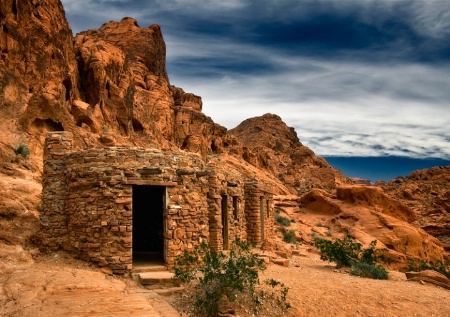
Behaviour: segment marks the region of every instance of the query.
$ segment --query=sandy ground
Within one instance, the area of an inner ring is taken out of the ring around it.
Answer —
[[[85,263],[71,259],[63,254],[55,254],[48,256],[41,256],[36,259],[35,263],[17,270],[4,273],[0,276],[0,316],[149,316],[153,317],[180,316],[164,307],[163,299],[176,305],[179,300],[179,295],[163,297],[141,287],[130,279],[120,278],[104,274],[99,270]],[[318,255],[306,252],[306,256],[292,256],[290,268],[271,264],[261,276],[261,280],[268,278],[278,279],[290,288],[288,298],[293,307],[290,316],[381,316],[421,316],[426,317],[435,316],[445,317],[450,316],[450,291],[428,284],[406,281],[403,273],[391,272],[391,279],[386,281],[365,279],[348,275],[345,271],[336,270],[332,264],[321,261]]]
[[[308,257],[292,257],[290,268],[272,265],[264,272],[263,276],[274,278],[284,282],[290,289],[288,298],[294,308],[298,309],[300,316],[318,317],[323,316],[371,316],[376,317],[392,316],[400,317],[421,316],[425,317],[436,316],[450,316],[450,291],[428,284],[423,285],[417,282],[406,281],[404,274],[399,272],[391,272],[390,280],[375,280],[356,277],[335,269],[334,265],[320,260],[318,255],[308,253]]]

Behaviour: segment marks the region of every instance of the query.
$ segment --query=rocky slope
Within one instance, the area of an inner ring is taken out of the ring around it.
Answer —
[[[284,230],[295,230],[296,239],[301,243],[313,244],[315,235],[328,239],[338,238],[342,239],[347,235],[369,247],[370,241],[377,240],[377,248],[389,250],[387,256],[391,259],[390,268],[401,269],[406,267],[408,260],[427,261],[444,261],[444,251],[441,242],[413,224],[417,217],[416,213],[407,206],[385,194],[381,188],[374,186],[346,185],[337,187],[335,196],[323,190],[315,189],[300,197],[290,196],[278,196],[276,200],[278,204],[281,215],[293,220],[290,226]]]
[[[322,158],[316,156],[313,151],[301,143],[294,129],[287,126],[278,115],[271,114],[266,114],[260,117],[251,118],[244,121],[235,128],[229,131],[231,134],[236,136],[244,145],[244,149],[242,158],[253,165],[269,171],[283,183],[290,188],[293,194],[303,193],[313,188],[320,188],[331,190],[335,188],[337,184],[349,182],[349,180],[337,170],[333,168]]]
[[[386,193],[401,201],[416,212],[418,220],[414,223],[423,229],[428,233],[436,237],[442,242],[447,253],[450,255],[450,166],[444,167],[436,167],[429,169],[415,171],[405,177],[399,177],[390,181],[382,186]]]

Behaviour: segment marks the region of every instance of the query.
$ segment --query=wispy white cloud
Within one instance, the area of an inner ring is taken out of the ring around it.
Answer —
[[[247,118],[270,112],[280,115],[289,125],[294,127],[302,141],[320,155],[406,155],[418,157],[434,157],[450,158],[450,145],[446,137],[450,123],[449,104],[450,93],[443,87],[450,87],[450,78],[445,70],[423,65],[396,65],[388,66],[340,63],[335,61],[298,60],[291,69],[274,75],[225,77],[214,79],[172,77],[173,83],[202,96],[204,101],[204,112],[218,122],[231,129]],[[312,72],[301,72],[308,67],[314,68]]]

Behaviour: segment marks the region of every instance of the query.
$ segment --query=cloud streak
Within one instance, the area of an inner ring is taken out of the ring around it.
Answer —
[[[324,0],[244,1],[228,1],[170,0],[158,1],[106,0],[102,1],[82,0],[77,1],[63,0],[68,19],[75,33],[90,28],[97,28],[105,22],[128,16],[136,18],[141,26],[148,26],[154,23],[161,24],[167,47],[167,65],[171,83],[201,96],[204,103],[204,112],[220,124],[232,128],[247,118],[270,112],[280,115],[287,124],[294,127],[302,141],[319,155],[381,156],[388,155],[450,158],[449,126],[450,122],[450,77],[447,70],[450,65],[450,2],[445,0],[427,1]]]

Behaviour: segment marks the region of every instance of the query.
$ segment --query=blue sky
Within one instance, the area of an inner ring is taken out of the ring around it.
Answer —
[[[270,112],[280,115],[287,124],[295,128],[302,142],[320,156],[406,156],[416,158],[450,158],[450,0],[273,0],[223,1],[207,0],[96,0],[62,0],[67,17],[74,33],[100,27],[104,22],[130,16],[136,19],[141,27],[160,24],[167,47],[167,67],[171,84],[203,97],[204,113],[228,128],[233,128],[247,118]]]

